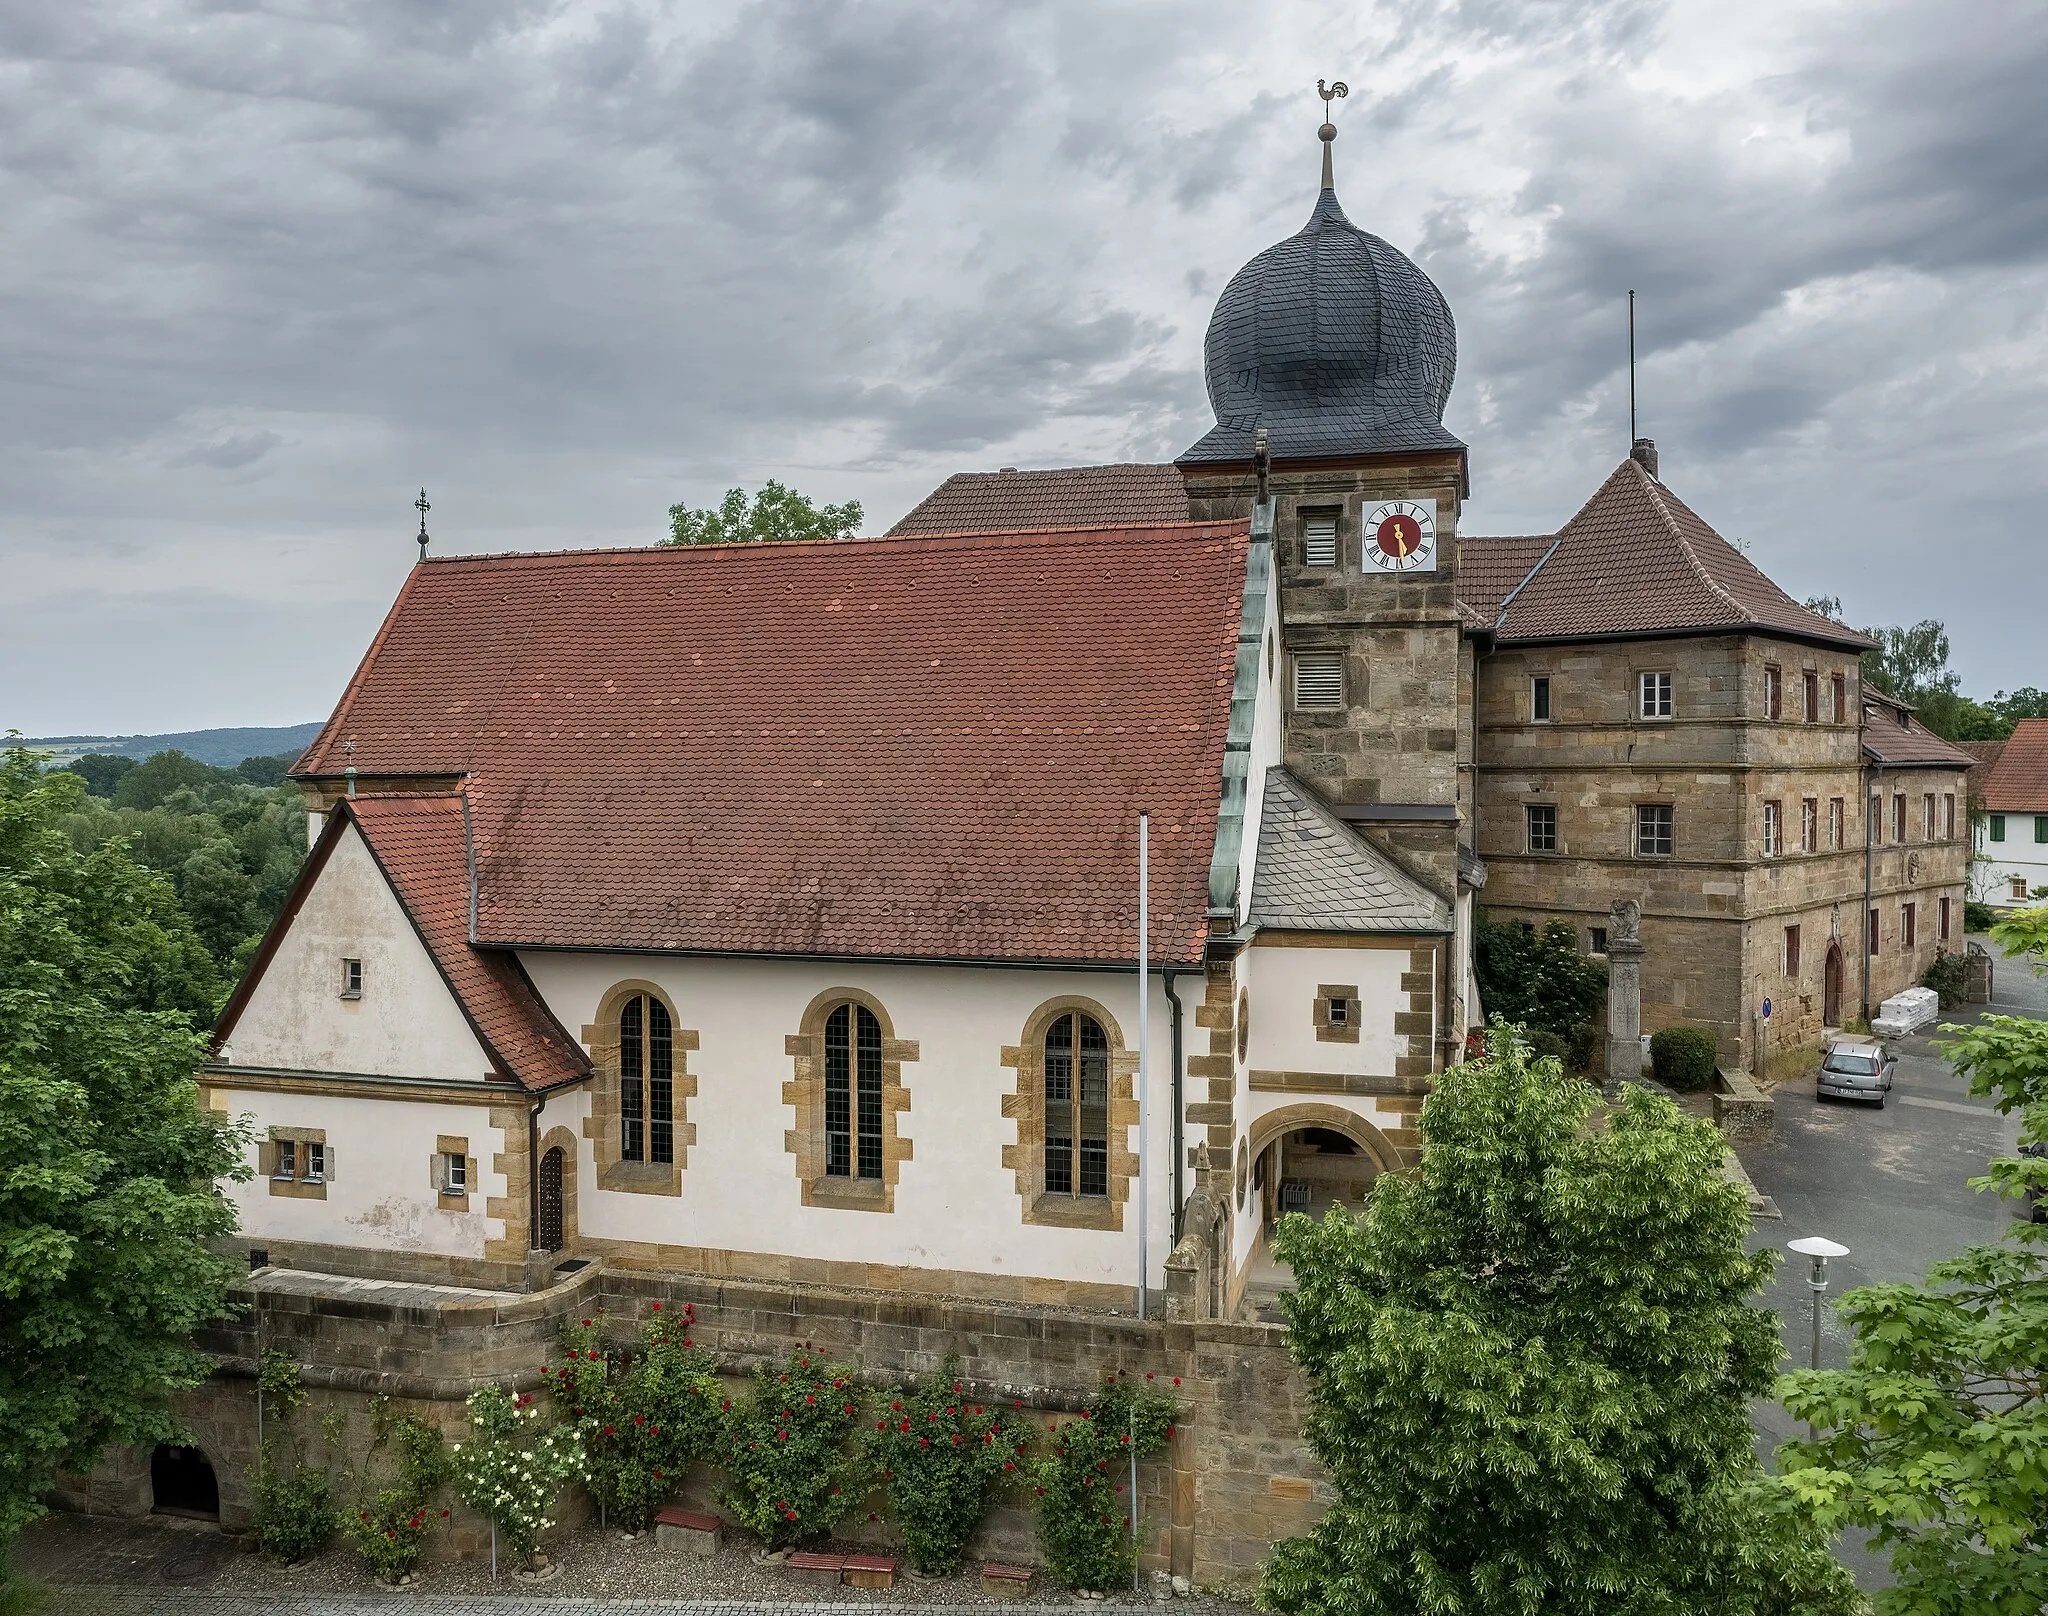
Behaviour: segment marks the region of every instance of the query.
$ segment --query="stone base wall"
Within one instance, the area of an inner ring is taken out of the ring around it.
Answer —
[[[973,1398],[1018,1404],[1041,1429],[1079,1414],[1109,1371],[1151,1375],[1181,1400],[1182,1414],[1168,1451],[1138,1471],[1144,1564],[1206,1582],[1253,1580],[1274,1539],[1306,1532],[1332,1498],[1325,1477],[1299,1439],[1308,1393],[1275,1325],[1140,1320],[1124,1315],[608,1269],[596,1263],[543,1291],[438,1301],[423,1289],[376,1302],[334,1287],[332,1294],[279,1294],[250,1286],[242,1320],[203,1339],[220,1364],[210,1381],[177,1399],[177,1413],[217,1473],[224,1527],[246,1529],[257,1438],[254,1375],[259,1350],[287,1351],[300,1364],[309,1399],[291,1427],[306,1460],[339,1472],[361,1462],[369,1442],[369,1399],[381,1395],[461,1439],[464,1398],[483,1383],[534,1390],[566,1320],[603,1311],[623,1345],[659,1300],[667,1311],[694,1304],[697,1338],[737,1377],[801,1342],[856,1362],[878,1392],[959,1356]],[[119,1515],[148,1509],[148,1455],[114,1452],[90,1477],[66,1479],[61,1505]],[[1007,1558],[1038,1557],[1027,1499],[997,1508],[984,1528],[981,1550]],[[457,1506],[436,1552],[468,1556],[486,1551],[481,1522]],[[684,1499],[712,1507],[720,1477],[703,1467],[685,1482]],[[856,1515],[844,1536],[886,1542],[887,1530]],[[339,1413],[345,1438],[331,1451],[320,1434],[322,1416]],[[575,1521],[589,1502],[570,1499],[560,1518]]]

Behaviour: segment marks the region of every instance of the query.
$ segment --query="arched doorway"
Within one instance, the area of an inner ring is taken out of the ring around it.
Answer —
[[[1841,1016],[1844,967],[1843,955],[1839,940],[1831,939],[1825,956],[1823,987],[1823,1023],[1828,1027],[1837,1028],[1842,1025]]]
[[[565,1155],[560,1146],[549,1148],[542,1156],[539,1169],[537,1248],[546,1251],[560,1250],[563,1245]]]
[[[154,1513],[217,1521],[220,1514],[219,1488],[213,1467],[197,1447],[160,1445],[152,1453],[150,1469]]]
[[[1299,1210],[1318,1216],[1339,1200],[1359,1211],[1379,1173],[1400,1168],[1400,1156],[1391,1141],[1372,1123],[1346,1107],[1324,1102],[1307,1102],[1282,1107],[1255,1120],[1248,1133],[1256,1231],[1252,1258],[1246,1277],[1246,1292],[1258,1317],[1278,1321],[1278,1294],[1291,1285],[1291,1274],[1272,1254],[1270,1242],[1274,1224],[1288,1211]]]

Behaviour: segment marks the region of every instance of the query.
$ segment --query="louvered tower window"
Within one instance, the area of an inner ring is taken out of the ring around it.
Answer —
[[[1308,567],[1333,568],[1338,565],[1338,517],[1335,511],[1305,513],[1303,521],[1303,564]]]
[[[1109,1044],[1101,1024],[1087,1014],[1071,1013],[1059,1017],[1048,1030],[1045,1054],[1045,1186],[1048,1193],[1100,1198],[1108,1193]]]
[[[882,1034],[878,1018],[864,1006],[848,1003],[837,1006],[827,1018],[825,1036],[825,1096],[826,1170],[828,1176],[882,1179]]]
[[[1343,655],[1336,652],[1298,653],[1294,660],[1295,705],[1299,708],[1337,709],[1344,705]]]
[[[619,1031],[620,1115],[620,1160],[666,1164],[673,1162],[673,1029],[670,1011],[661,1001],[647,995],[633,995],[620,1009]]]

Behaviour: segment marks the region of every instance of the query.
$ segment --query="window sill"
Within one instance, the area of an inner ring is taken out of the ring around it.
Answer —
[[[892,1207],[886,1180],[878,1178],[872,1179],[829,1175],[813,1180],[810,1185],[809,1205],[822,1207],[877,1212],[891,1211]]]
[[[1330,1025],[1326,1024],[1316,1027],[1316,1037],[1319,1042],[1327,1042],[1357,1044],[1360,1040],[1360,1033],[1357,1025]]]
[[[437,1199],[438,1210],[455,1212],[467,1212],[469,1208],[469,1194],[465,1191],[444,1191],[438,1192]]]
[[[337,995],[344,1001],[360,1001],[364,994],[359,990],[352,991],[344,990]]]
[[[680,1194],[680,1172],[674,1163],[654,1163],[614,1160],[600,1170],[598,1187],[605,1191],[676,1196]]]
[[[327,1187],[325,1180],[306,1181],[272,1177],[269,1181],[269,1191],[272,1196],[291,1198],[325,1200]]]
[[[1076,1196],[1062,1193],[1046,1192],[1037,1196],[1026,1210],[1025,1222],[1032,1224],[1116,1232],[1121,1229],[1120,1208],[1107,1196]]]

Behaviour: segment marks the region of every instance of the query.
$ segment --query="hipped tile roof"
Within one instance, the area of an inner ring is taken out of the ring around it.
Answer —
[[[888,531],[893,536],[1056,528],[1099,528],[1132,524],[1180,524],[1190,518],[1183,475],[1173,465],[1113,464],[1061,469],[959,473],[945,481]]]
[[[1866,637],[1795,602],[1632,457],[1624,460],[1560,532],[1557,547],[1512,598],[1494,606],[1495,631],[1503,642],[1559,639],[1619,637],[1645,633],[1758,631],[1860,649],[1872,644]],[[1481,562],[1489,588],[1535,540],[1460,541],[1461,567],[1496,543],[1512,549],[1496,562]]]
[[[1345,823],[1313,792],[1281,766],[1267,772],[1250,916],[1251,923],[1263,929],[1341,932],[1447,933],[1452,929],[1449,904],[1400,869],[1391,859]]]
[[[506,946],[1117,963],[1135,957],[1136,813],[1153,812],[1153,954],[1163,962],[1200,959],[1246,556],[1246,523],[973,536],[939,545],[912,539],[432,559],[416,567],[333,717],[293,772],[333,779],[351,759],[364,776],[466,775],[479,865],[479,937]]]
[[[2048,813],[2048,718],[2020,720],[1984,776],[1982,790],[1986,809],[2003,812]]]
[[[1881,698],[1865,700],[1862,740],[1863,750],[1875,761],[1889,767],[1936,767],[1968,769],[1977,761],[1972,754],[1934,734],[1910,714],[1910,709]]]

